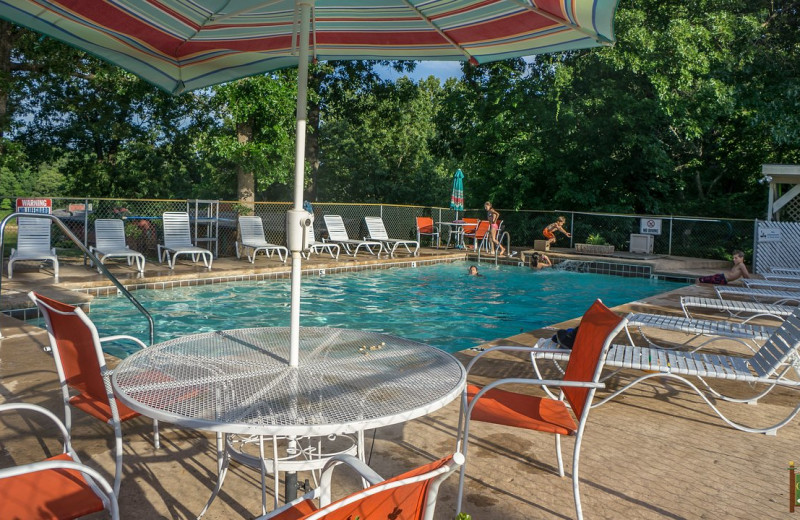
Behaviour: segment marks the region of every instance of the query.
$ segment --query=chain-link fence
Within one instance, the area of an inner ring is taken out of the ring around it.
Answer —
[[[200,238],[199,244],[224,257],[234,256],[237,237],[237,220],[239,215],[256,215],[262,218],[266,239],[275,244],[286,244],[285,214],[292,204],[287,202],[261,202],[246,204],[234,201],[155,200],[147,199],[52,198],[52,211],[87,245],[94,245],[94,221],[99,218],[124,218],[128,246],[150,257],[156,257],[156,245],[161,242],[163,230],[161,214],[168,211],[186,211],[190,214],[193,238]],[[534,240],[543,239],[542,230],[560,215],[566,218],[565,229],[571,233],[571,239],[557,233],[556,247],[572,247],[578,243],[585,243],[590,235],[598,236],[618,250],[625,251],[629,249],[631,235],[639,233],[641,219],[661,219],[661,234],[654,236],[653,254],[720,259],[734,249],[743,249],[749,254],[753,246],[754,224],[752,220],[609,214],[562,211],[511,210],[499,209],[504,227],[510,235],[514,247],[533,247]],[[363,238],[368,234],[364,222],[364,216],[381,216],[390,237],[403,239],[416,237],[416,217],[432,217],[434,222],[449,222],[456,218],[456,212],[446,208],[373,204],[313,203],[315,235],[318,241],[326,236],[323,215],[340,214],[351,238]],[[0,196],[0,217],[14,211],[16,196]],[[60,248],[71,248],[70,242],[54,227],[53,246]],[[470,209],[459,213],[457,217],[486,218],[485,210]],[[6,234],[6,248],[14,246],[14,222]],[[442,240],[446,241],[447,229],[443,228]]]

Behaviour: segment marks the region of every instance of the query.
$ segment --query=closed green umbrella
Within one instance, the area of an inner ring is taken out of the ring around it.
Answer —
[[[464,177],[463,172],[459,169],[457,169],[453,177],[453,183],[451,195],[450,209],[456,210],[456,216],[455,220],[458,220],[458,211],[464,211],[464,204],[463,181]]]

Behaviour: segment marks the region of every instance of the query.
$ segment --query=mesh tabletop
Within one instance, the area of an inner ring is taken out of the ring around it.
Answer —
[[[467,379],[462,364],[448,353],[420,343],[378,333],[332,328],[301,328],[299,367],[288,366],[290,338],[288,328],[253,328],[198,334],[175,339],[142,350],[123,360],[114,371],[112,382],[120,400],[133,409],[152,418],[187,427],[214,431],[270,435],[322,435],[351,432],[410,420],[440,408],[458,396]]]

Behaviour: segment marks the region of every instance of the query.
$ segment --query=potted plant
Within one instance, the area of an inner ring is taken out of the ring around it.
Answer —
[[[613,254],[615,249],[613,245],[608,245],[603,237],[598,234],[590,234],[585,243],[575,243],[575,249],[577,253],[599,255],[609,255]]]

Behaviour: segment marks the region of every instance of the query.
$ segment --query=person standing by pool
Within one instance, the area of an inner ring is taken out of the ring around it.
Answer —
[[[555,231],[559,231],[567,237],[571,237],[571,234],[564,229],[563,226],[566,221],[565,217],[559,216],[556,221],[550,224],[544,228],[543,233],[544,237],[547,239],[547,243],[548,247],[556,242]]]
[[[494,209],[491,202],[486,201],[484,207],[487,212],[487,219],[490,224],[490,237],[492,245],[492,249],[491,253],[494,253],[495,249],[499,249],[499,256],[505,256],[505,249],[499,241],[497,236],[499,229],[499,212]]]
[[[718,285],[726,285],[730,282],[742,278],[752,278],[744,263],[744,253],[739,250],[734,250],[732,254],[733,265],[729,271],[701,277],[697,278],[697,283],[706,283]]]

